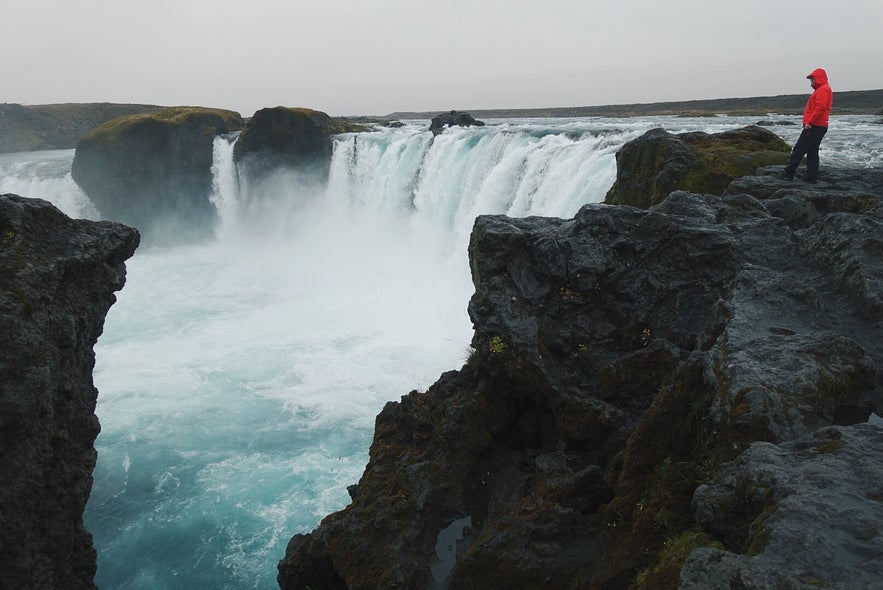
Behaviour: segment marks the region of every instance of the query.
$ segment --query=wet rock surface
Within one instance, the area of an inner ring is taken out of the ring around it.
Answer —
[[[456,126],[462,127],[475,126],[482,126],[486,125],[483,121],[477,120],[469,113],[452,110],[450,112],[437,115],[431,119],[430,130],[434,136],[443,132],[446,128]]]
[[[91,489],[96,453],[93,443],[100,429],[94,413],[97,393],[91,378],[95,360],[93,347],[103,329],[104,317],[125,281],[125,262],[138,246],[139,236],[136,230],[116,223],[71,220],[46,201],[0,194],[0,368],[0,565],[0,588],[29,590],[51,588],[92,589],[97,561],[90,534],[83,528],[82,514]]]
[[[715,195],[675,190],[653,208],[586,204],[573,219],[478,217],[468,249],[475,291],[468,309],[475,327],[474,352],[461,370],[444,374],[427,392],[412,392],[379,414],[369,462],[347,508],[327,517],[312,534],[294,536],[278,569],[281,588],[678,588],[684,563],[693,551],[684,585],[716,559],[725,575],[774,568],[780,547],[812,531],[796,513],[763,516],[771,538],[766,561],[750,558],[747,529],[765,508],[764,494],[745,487],[756,512],[730,511],[723,491],[734,469],[743,469],[748,481],[761,481],[765,463],[789,464],[789,456],[817,446],[834,451],[824,466],[860,496],[875,476],[860,485],[854,477],[879,451],[880,426],[831,427],[866,423],[871,413],[883,410],[883,344],[879,306],[883,231],[883,191],[878,170],[825,171],[830,186],[781,180],[774,167],[735,181]],[[865,583],[840,566],[825,571],[821,560],[816,579]],[[878,532],[871,525],[859,550],[875,556]],[[769,494],[799,499],[804,492],[784,481]],[[781,570],[779,579],[802,589],[796,570]],[[772,588],[759,577],[744,588]],[[838,506],[845,497],[832,490],[829,502]],[[794,215],[780,215],[786,198]],[[864,506],[874,517],[874,494]],[[816,482],[820,498],[827,485]]]

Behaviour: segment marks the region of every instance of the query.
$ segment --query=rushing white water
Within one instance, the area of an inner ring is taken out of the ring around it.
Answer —
[[[616,132],[612,141],[600,131],[582,130],[571,136],[565,131],[550,133],[548,129],[520,128],[505,124],[492,128],[453,129],[435,138],[409,127],[393,133],[354,135],[339,143],[330,185],[331,194],[347,196],[349,200],[373,211],[388,211],[411,216],[411,225],[429,232],[436,228],[451,232],[450,244],[465,246],[475,216],[487,213],[504,213],[515,216],[537,215],[570,216],[583,204],[601,199],[615,177],[614,154],[624,135]]]
[[[291,535],[310,531],[322,517],[348,503],[346,487],[356,482],[364,468],[375,416],[386,403],[414,389],[425,389],[445,370],[458,368],[467,355],[472,330],[465,310],[472,291],[465,250],[474,217],[483,213],[572,216],[582,204],[601,200],[615,177],[615,151],[628,140],[660,124],[673,132],[693,130],[720,131],[756,121],[736,118],[680,118],[493,121],[483,128],[453,129],[433,139],[424,122],[337,138],[328,185],[320,186],[283,174],[243,197],[232,160],[233,137],[215,139],[214,202],[221,218],[215,242],[165,248],[143,246],[128,263],[128,281],[108,316],[96,353],[95,381],[100,392],[97,412],[102,424],[93,492],[84,518],[99,552],[98,586],[103,589],[274,589],[277,564]],[[73,216],[96,217],[93,207],[69,178],[72,151],[0,155],[0,191],[47,198]],[[823,142],[822,165],[882,166],[883,127],[859,117],[840,119]],[[800,131],[796,126],[773,128],[791,143]]]
[[[99,219],[98,213],[88,198],[71,179],[72,150],[54,150],[30,153],[0,154],[0,193],[10,193],[48,200],[69,216],[91,219]]]

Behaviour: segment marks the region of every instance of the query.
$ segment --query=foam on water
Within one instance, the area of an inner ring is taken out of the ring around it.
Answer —
[[[235,136],[216,138],[213,196],[221,220],[215,242],[166,248],[143,246],[127,264],[129,280],[111,310],[96,350],[95,382],[100,392],[97,412],[102,424],[94,486],[85,517],[99,553],[98,585],[103,589],[275,589],[276,566],[291,535],[310,531],[322,517],[348,503],[346,487],[357,481],[365,465],[375,417],[387,401],[432,384],[441,372],[459,367],[468,354],[472,330],[465,310],[472,291],[465,248],[475,215],[486,213],[571,217],[583,203],[602,200],[615,175],[615,150],[625,142],[660,124],[671,131],[719,131],[754,123],[753,119],[722,117],[699,119],[500,120],[482,128],[452,129],[433,139],[424,121],[336,139],[328,186],[318,186],[295,175],[280,175],[242,193],[231,157]],[[69,177],[73,151],[0,155],[0,190],[49,199],[71,216],[95,218],[95,210]],[[822,163],[879,166],[883,126],[873,126],[870,118],[838,119],[823,143]],[[800,131],[796,126],[772,128],[791,143]]]
[[[246,237],[199,246],[143,250],[129,262],[128,283],[109,316],[96,367],[103,430],[98,442],[100,459],[87,522],[102,552],[98,582],[101,587],[140,587],[133,573],[157,570],[145,584],[155,584],[164,567],[174,572],[159,587],[273,587],[274,568],[291,534],[310,530],[322,516],[346,504],[346,486],[357,481],[366,460],[374,417],[385,401],[432,383],[442,371],[458,366],[464,359],[470,334],[464,307],[470,292],[468,280],[437,272],[445,264],[434,245],[377,219],[370,225],[329,218],[318,211],[303,211],[310,220],[299,235],[284,240]],[[156,549],[174,546],[174,556]]]

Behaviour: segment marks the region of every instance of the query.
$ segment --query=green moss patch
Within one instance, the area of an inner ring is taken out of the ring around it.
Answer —
[[[640,572],[636,578],[633,590],[654,590],[662,588],[675,588],[678,584],[681,570],[689,555],[696,549],[703,547],[711,547],[722,550],[724,549],[723,545],[704,532],[689,530],[683,532],[676,536],[666,539],[660,552],[656,563]]]

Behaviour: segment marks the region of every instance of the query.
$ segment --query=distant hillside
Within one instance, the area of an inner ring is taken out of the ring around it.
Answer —
[[[103,103],[33,105],[28,106],[12,103],[1,103],[0,108],[0,153],[55,149],[70,149],[75,147],[78,140],[92,129],[105,122],[118,117],[154,111],[164,107],[152,105]]]
[[[457,108],[479,118],[577,117],[601,116],[610,117],[622,117],[664,115],[677,115],[696,116],[718,114],[764,116],[768,113],[791,114],[801,114],[808,98],[807,94],[743,98],[734,98],[620,105],[519,109],[472,110]],[[875,90],[835,92],[833,114],[883,114],[883,89]],[[439,114],[439,110],[423,112],[397,112],[386,115],[385,119],[429,119]]]

